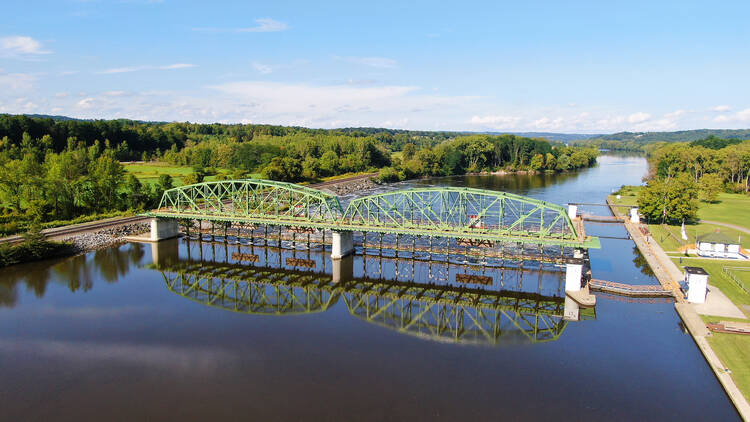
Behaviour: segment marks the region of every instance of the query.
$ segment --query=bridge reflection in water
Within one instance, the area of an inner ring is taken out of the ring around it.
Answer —
[[[371,323],[403,333],[436,341],[477,344],[491,344],[558,340],[569,320],[564,315],[579,312],[578,306],[564,295],[564,274],[552,266],[524,267],[510,263],[486,261],[466,264],[449,259],[439,262],[411,258],[359,255],[333,261],[322,251],[305,251],[253,246],[173,240],[152,244],[154,268],[161,272],[169,291],[202,304],[231,311],[256,315],[297,315],[324,312],[342,301],[350,314]],[[580,309],[581,318],[593,318],[593,309]]]

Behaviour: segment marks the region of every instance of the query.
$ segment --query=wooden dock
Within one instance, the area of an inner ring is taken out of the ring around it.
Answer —
[[[592,290],[605,292],[610,294],[614,294],[635,297],[673,297],[673,291],[666,289],[660,285],[633,285],[596,279],[591,279],[589,282],[589,288]]]

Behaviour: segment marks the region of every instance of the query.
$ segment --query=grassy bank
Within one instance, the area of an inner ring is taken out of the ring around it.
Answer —
[[[727,297],[747,314],[750,312],[743,306],[750,306],[750,295],[744,291],[729,277],[723,272],[722,268],[726,266],[731,267],[741,267],[750,269],[750,265],[747,261],[725,260],[721,260],[694,258],[681,258],[683,263],[680,263],[680,258],[672,258],[679,269],[685,266],[696,266],[704,268],[709,275],[709,283],[719,288]]]
[[[133,174],[142,182],[148,184],[155,184],[163,173],[172,177],[174,186],[182,186],[182,178],[190,174],[195,170],[189,166],[178,166],[167,163],[159,162],[136,162],[134,163],[123,163],[126,172]],[[212,181],[216,180],[219,174],[223,174],[230,178],[231,169],[216,169],[217,174],[204,177],[206,181]],[[246,177],[260,177],[260,174],[251,174]]]
[[[697,236],[719,231],[734,239],[739,239],[743,248],[750,250],[750,235],[729,227],[706,223],[686,224],[687,241],[681,239],[681,225],[671,225],[651,224],[647,225],[653,236],[660,244],[665,251],[671,252],[678,251],[684,244],[695,244]],[[720,193],[717,203],[709,203],[701,202],[698,212],[698,219],[707,220],[736,225],[750,229],[750,195]],[[620,196],[619,200],[614,194],[608,197],[613,204],[635,206],[637,202],[637,196],[642,186],[623,186],[619,192]]]
[[[698,213],[699,219],[715,221],[741,226],[750,229],[750,195],[738,194],[720,193],[717,203],[701,203]]]
[[[721,333],[714,332],[707,339],[711,347],[725,366],[731,370],[731,376],[736,385],[740,389],[747,400],[750,401],[750,336],[744,335]],[[707,316],[702,316],[703,320],[707,323],[718,323],[722,321],[746,321],[730,318]]]
[[[35,238],[16,245],[0,245],[0,267],[3,267],[16,264],[64,256],[74,252],[70,244],[45,241],[38,238]]]

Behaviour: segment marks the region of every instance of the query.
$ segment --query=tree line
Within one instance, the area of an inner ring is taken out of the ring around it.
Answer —
[[[528,171],[567,171],[591,166],[595,164],[598,153],[594,148],[572,148],[559,144],[554,145],[546,140],[534,139],[513,135],[471,135],[445,141],[435,146],[426,145],[420,148],[412,144],[405,145],[400,156],[395,158],[392,166],[382,169],[379,174],[379,179],[387,182],[425,176],[444,176],[478,172],[530,170]]]
[[[650,171],[648,183],[639,193],[638,202],[642,214],[650,221],[656,221],[677,223],[696,219],[699,202],[716,202],[719,192],[750,193],[750,141],[741,141],[712,137],[687,143],[675,143],[662,145],[649,153]]]
[[[183,177],[182,184],[198,183],[208,175],[218,174],[217,178],[242,178],[254,173],[268,179],[293,182],[312,181],[327,177],[350,173],[379,171],[381,181],[401,180],[424,176],[438,176],[501,170],[564,171],[594,165],[596,158],[596,149],[570,148],[558,143],[512,135],[467,135],[450,132],[376,130],[367,128],[326,130],[264,125],[241,125],[139,122],[127,120],[60,120],[22,116],[0,115],[0,233],[5,234],[19,230],[33,222],[45,224],[128,210],[150,209],[156,206],[163,192],[174,184],[169,176],[163,174],[156,184],[145,184],[125,170],[121,162],[130,160],[155,161],[193,167],[193,172]],[[212,169],[228,169],[217,174]]]

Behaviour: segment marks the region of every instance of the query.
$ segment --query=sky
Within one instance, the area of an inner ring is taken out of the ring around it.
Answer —
[[[454,1],[323,1],[55,0],[3,0],[0,16],[0,113],[35,113],[87,118],[127,118],[136,120],[279,124],[323,128],[348,127],[378,127],[425,130],[597,133],[750,127],[750,1],[737,1]]]

